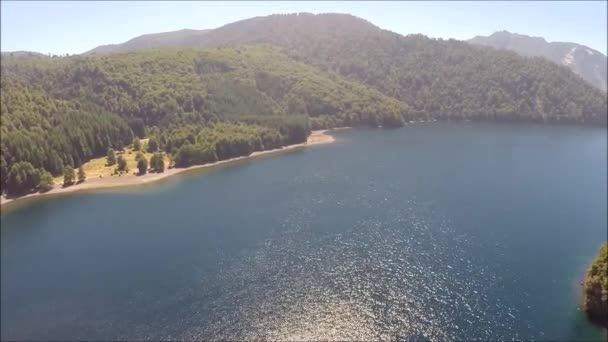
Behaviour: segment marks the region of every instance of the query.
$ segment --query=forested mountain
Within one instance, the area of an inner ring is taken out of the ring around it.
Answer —
[[[68,57],[53,57],[31,54],[1,54],[1,185],[9,185],[11,193],[28,192],[45,171],[58,176],[66,165],[75,167],[92,158],[105,155],[108,148],[119,149],[130,143],[134,136],[148,137],[173,158],[178,166],[197,164],[304,141],[312,128],[327,128],[339,126],[400,126],[405,121],[434,118],[443,119],[520,120],[606,125],[606,96],[565,67],[560,67],[542,58],[523,58],[512,52],[471,45],[465,42],[437,40],[420,35],[404,36],[380,29],[365,20],[348,15],[294,14],[252,18],[209,31],[186,30],[136,38],[125,44],[97,49],[88,54]]]
[[[238,46],[244,44],[269,44],[284,48],[293,58],[365,84],[409,104],[417,115],[439,118],[552,121],[573,122],[606,125],[606,95],[589,85],[565,67],[560,67],[542,58],[523,58],[512,52],[474,46],[462,41],[430,39],[421,35],[404,36],[379,28],[364,20],[350,15],[301,13],[258,17],[229,24],[201,35],[184,38],[180,44],[197,47]]]
[[[557,64],[566,66],[571,70],[579,75],[588,82],[598,88],[606,91],[607,87],[607,67],[608,61],[606,56],[598,51],[579,44],[567,42],[548,42],[543,38],[517,34],[506,31],[498,31],[489,36],[477,36],[467,41],[472,44],[488,46],[498,49],[511,50],[523,56],[534,57],[534,56],[543,57]]]
[[[2,57],[1,102],[2,161],[7,171],[19,162],[29,162],[33,167],[47,170],[54,175],[60,174],[65,165],[77,166],[91,158],[105,155],[108,148],[118,149],[130,143],[134,135],[155,137],[161,149],[176,156],[176,163],[182,166],[251,153],[256,150],[272,148],[305,141],[312,123],[315,128],[349,125],[402,125],[404,118],[411,119],[411,112],[407,105],[358,83],[347,81],[338,76],[292,60],[274,47],[257,46],[198,50],[148,50],[140,52],[92,57],[75,56],[70,58]],[[214,127],[230,136],[211,139],[207,136]],[[209,156],[183,157],[198,152]],[[185,152],[179,153],[184,144],[191,144]],[[250,128],[237,128],[243,124]]]

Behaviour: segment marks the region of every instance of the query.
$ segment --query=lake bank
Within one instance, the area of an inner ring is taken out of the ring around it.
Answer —
[[[600,248],[599,252],[589,265],[582,284],[582,291],[581,306],[590,322],[598,326],[602,327],[605,333],[608,328],[608,304],[603,294],[608,288],[608,244],[604,243]]]
[[[332,143],[336,140],[329,134],[332,130],[314,130],[310,135],[305,143],[289,145],[281,148],[262,151],[257,151],[247,156],[243,156],[219,161],[212,163],[200,165],[196,165],[184,168],[175,168],[167,169],[162,173],[149,173],[139,176],[131,173],[120,176],[114,176],[110,177],[89,179],[82,183],[73,185],[65,188],[58,184],[50,191],[43,193],[38,192],[14,198],[7,198],[3,196],[0,199],[0,210],[4,211],[29,200],[45,198],[83,191],[95,191],[112,188],[149,184],[185,172],[203,168],[207,168],[242,160],[279,153],[309,146]],[[343,129],[347,128],[339,128],[334,130]]]

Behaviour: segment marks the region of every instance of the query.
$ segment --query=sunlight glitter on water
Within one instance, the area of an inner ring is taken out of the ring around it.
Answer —
[[[406,210],[390,207],[382,220],[372,219],[362,221],[351,229],[338,234],[313,235],[306,223],[314,220],[314,203],[320,203],[317,198],[302,198],[292,204],[292,213],[285,221],[275,237],[243,260],[234,260],[231,268],[220,282],[226,286],[240,285],[238,290],[224,287],[223,296],[217,301],[238,303],[240,315],[228,319],[215,315],[207,327],[187,332],[182,338],[225,338],[227,330],[234,334],[229,338],[244,339],[299,340],[352,340],[421,339],[436,340],[457,339],[466,336],[477,336],[481,339],[500,336],[515,336],[510,327],[512,308],[499,306],[489,314],[489,300],[480,284],[470,280],[468,274],[484,274],[489,281],[495,276],[485,269],[477,267],[465,253],[468,242],[455,234],[447,222],[428,222],[424,208],[411,201]],[[501,331],[478,330],[493,324],[498,320],[502,321]],[[378,203],[356,197],[352,199],[359,205],[373,206]],[[448,262],[459,267],[443,265]]]

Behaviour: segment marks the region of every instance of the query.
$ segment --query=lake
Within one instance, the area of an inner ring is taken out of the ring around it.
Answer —
[[[434,340],[511,339],[564,340],[603,338],[601,331],[588,323],[577,307],[582,276],[607,235],[606,129],[543,125],[464,123],[420,123],[393,130],[359,129],[335,132],[336,143],[175,177],[157,184],[108,192],[72,194],[61,198],[37,201],[1,215],[1,339],[105,340],[114,339],[244,339],[258,337],[273,339],[430,339]]]

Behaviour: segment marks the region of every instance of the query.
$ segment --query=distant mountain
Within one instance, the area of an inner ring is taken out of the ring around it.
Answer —
[[[565,42],[548,42],[543,38],[517,34],[506,31],[500,31],[488,36],[477,36],[467,41],[473,44],[488,46],[498,49],[512,50],[523,56],[534,56],[543,57],[557,64],[566,66],[579,75],[588,82],[596,87],[606,91],[607,87],[607,57],[600,52],[580,44]]]
[[[121,44],[102,45],[84,53],[85,55],[102,54],[126,52],[145,49],[168,47],[184,47],[188,45],[188,41],[196,38],[208,32],[210,30],[200,30],[185,29],[177,31],[142,35]]]
[[[6,57],[4,56],[17,57],[49,57],[49,56],[38,52],[28,51],[3,51],[2,53],[1,51],[1,56]]]

